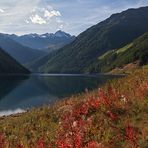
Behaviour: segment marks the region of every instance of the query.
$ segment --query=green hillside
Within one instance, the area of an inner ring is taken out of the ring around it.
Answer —
[[[131,42],[135,39],[143,34],[148,31],[148,7],[144,7],[136,9],[131,9],[124,11],[124,12],[112,15],[111,17],[100,23],[88,29],[79,35],[72,43],[57,51],[52,53],[45,57],[34,63],[30,66],[33,71],[37,71],[53,73],[80,73],[95,72],[95,71],[92,67],[98,58],[98,57],[111,50],[120,48]]]
[[[11,73],[15,74],[19,74],[21,73],[26,74],[30,73],[27,69],[20,64],[14,59],[10,56],[4,51],[0,48],[0,74],[13,74]]]
[[[142,66],[148,64],[148,33],[145,33],[145,34],[135,40],[131,43],[127,45],[122,48],[114,50],[112,50],[99,57],[98,58],[98,59],[92,67],[91,65],[92,70],[98,72],[96,71],[107,72],[115,68],[121,68],[127,64],[131,63],[135,63],[133,62],[138,61],[139,65]]]

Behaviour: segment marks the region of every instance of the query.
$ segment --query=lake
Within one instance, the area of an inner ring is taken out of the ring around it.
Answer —
[[[114,78],[120,77],[121,76],[109,75],[105,75],[101,74],[97,75],[78,75],[60,74],[62,75],[54,74],[33,74],[30,76],[0,76],[0,116],[4,115],[8,115],[14,113],[21,112],[27,109],[29,109],[33,107],[38,107],[44,105],[51,104],[58,100],[71,95],[83,92],[87,89],[90,90],[98,87],[107,81]]]

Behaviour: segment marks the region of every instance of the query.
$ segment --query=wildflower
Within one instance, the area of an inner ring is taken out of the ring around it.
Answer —
[[[87,120],[87,123],[91,125],[92,123],[93,118],[91,117],[90,116]]]
[[[69,132],[69,135],[72,136],[74,134],[71,132]]]
[[[121,95],[121,102],[122,100],[125,104],[127,102],[127,98],[123,95]]]
[[[76,127],[77,126],[77,122],[75,120],[73,123],[73,127]]]

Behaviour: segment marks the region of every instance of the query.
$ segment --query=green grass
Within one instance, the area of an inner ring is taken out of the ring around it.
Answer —
[[[129,43],[131,44],[128,44],[125,46],[119,49],[112,50],[108,51],[104,54],[103,55],[98,57],[98,60],[102,60],[108,56],[114,54],[118,54],[124,52],[129,49],[129,48],[133,46],[133,43]]]
[[[115,53],[115,50],[110,50],[112,51],[107,51],[106,53],[101,56],[98,57],[98,60],[102,60],[107,56],[111,54]]]
[[[119,49],[115,52],[118,54],[124,52],[129,49],[129,48],[133,46],[133,43],[129,43],[131,44],[128,44],[122,48]]]

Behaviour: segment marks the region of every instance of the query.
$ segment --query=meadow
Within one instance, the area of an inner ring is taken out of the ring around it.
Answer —
[[[125,148],[148,148],[148,119],[147,121],[148,113],[148,68],[135,70],[123,78],[112,80],[108,82],[100,88],[92,91],[85,90],[87,91],[85,93],[72,96],[56,103],[52,106],[46,106],[39,108],[30,110],[25,113],[13,115],[6,117],[0,117],[0,148],[120,148],[118,147]]]

